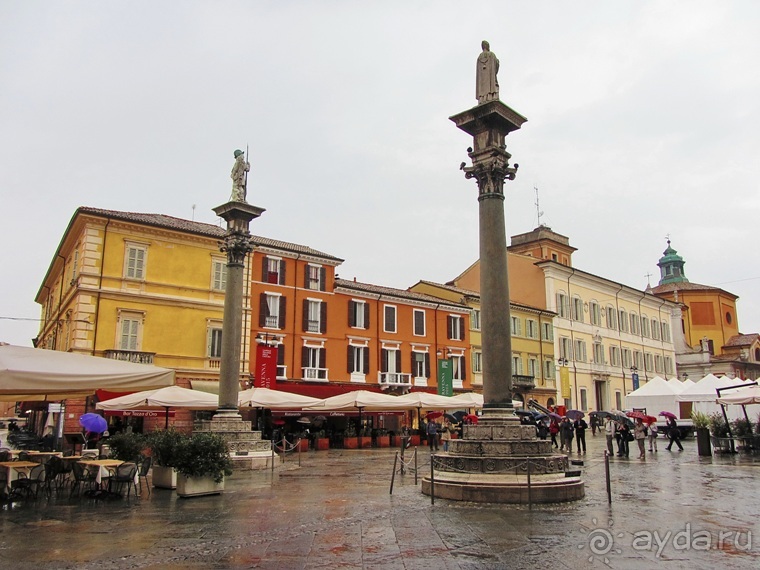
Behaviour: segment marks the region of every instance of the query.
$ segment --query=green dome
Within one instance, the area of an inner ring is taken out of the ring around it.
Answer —
[[[661,278],[658,285],[682,282],[688,282],[684,272],[684,266],[685,262],[682,257],[678,255],[676,250],[672,248],[670,240],[668,239],[668,246],[657,264],[661,271]]]

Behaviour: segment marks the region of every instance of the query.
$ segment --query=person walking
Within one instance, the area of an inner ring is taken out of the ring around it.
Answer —
[[[645,459],[645,449],[646,427],[641,419],[637,418],[635,423],[634,430],[634,437],[636,441],[639,451],[639,459]]]
[[[450,421],[447,420],[444,425],[442,429],[441,438],[443,445],[443,451],[446,452],[448,451],[449,442],[451,439],[451,435],[454,430]]]
[[[592,415],[591,414],[589,423],[592,432],[592,436],[596,436],[597,424],[597,417],[596,415]]]
[[[649,452],[657,452],[657,439],[658,435],[657,428],[654,422],[651,422],[648,427],[648,432]]]
[[[683,447],[680,441],[680,432],[675,417],[669,417],[667,421],[668,435],[670,441],[666,448],[669,452],[674,442],[680,450],[678,451],[683,451]]]
[[[609,456],[613,456],[614,454],[613,442],[616,436],[616,425],[610,416],[605,419],[605,434],[606,438],[607,450]]]
[[[586,452],[586,446],[585,433],[588,426],[583,418],[578,418],[574,423],[575,434],[576,440],[577,450],[578,454],[581,454],[581,447],[584,455]]]
[[[558,448],[557,437],[558,432],[559,434],[559,426],[556,420],[552,419],[549,427],[549,431],[551,438],[552,443],[554,448]]]
[[[434,420],[430,420],[427,425],[427,437],[431,453],[433,450],[438,451],[438,430],[437,428],[438,424]]]
[[[574,436],[574,432],[573,425],[567,417],[563,417],[560,427],[563,443],[566,447],[567,454],[571,454],[573,450],[572,447],[572,441]]]
[[[620,438],[619,439],[619,445],[620,449],[619,454],[620,457],[629,457],[629,442],[634,439],[631,433],[631,431],[627,424],[623,421],[618,424]]]

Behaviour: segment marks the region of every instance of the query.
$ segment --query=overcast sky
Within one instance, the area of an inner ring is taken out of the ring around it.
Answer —
[[[760,159],[760,2],[750,1],[440,1],[178,1],[38,2],[0,2],[0,191],[2,196],[0,314],[0,340],[28,346],[38,330],[40,311],[34,299],[72,214],[80,206],[164,214],[216,224],[212,208],[228,200],[234,149],[251,147],[248,201],[267,210],[251,227],[254,234],[307,245],[344,259],[340,277],[405,289],[421,279],[446,282],[478,259],[477,186],[458,169],[472,140],[447,118],[475,105],[475,62],[485,38],[500,60],[501,100],[529,119],[506,143],[520,169],[516,180],[506,185],[507,236],[525,232],[538,226],[535,186],[539,189],[541,221],[570,239],[577,268],[638,288],[658,282],[658,262],[669,234],[692,282],[719,286],[739,296],[739,324],[743,333],[760,331],[760,249],[758,243]]]

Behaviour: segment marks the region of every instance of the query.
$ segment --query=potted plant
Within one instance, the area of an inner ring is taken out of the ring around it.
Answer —
[[[179,442],[184,437],[184,435],[172,428],[165,430],[157,430],[147,435],[148,446],[151,452],[153,462],[152,467],[153,486],[157,488],[175,489],[177,485],[177,477],[174,463],[176,448]]]
[[[713,436],[717,438],[725,438],[729,437],[728,425],[722,415],[718,413],[714,413],[709,416],[710,431]]]
[[[353,424],[349,424],[344,432],[344,436],[343,440],[345,449],[356,449],[359,447],[359,443],[357,435],[355,428]]]
[[[140,456],[143,452],[146,446],[146,439],[142,434],[131,432],[120,432],[108,438],[108,444],[110,448],[110,454],[112,458],[127,462],[139,462]]]
[[[177,471],[177,494],[181,497],[195,496],[221,493],[224,489],[224,477],[232,474],[232,465],[229,449],[224,439],[217,434],[209,432],[197,432],[189,436],[182,436],[176,447],[173,462],[174,466]]]
[[[303,452],[307,452],[309,449],[309,431],[305,431],[298,434],[298,438],[297,443],[299,447],[299,451]]]
[[[363,428],[359,437],[359,447],[363,449],[364,448],[372,448],[372,443],[371,430],[368,428]]]
[[[315,441],[314,439],[315,445],[314,444],[315,450],[329,450],[329,439],[326,435],[325,430],[320,430],[315,433]]]
[[[378,430],[378,434],[376,438],[377,446],[381,448],[386,447],[390,447],[390,436],[387,431],[387,430]]]
[[[706,414],[701,412],[692,411],[691,418],[697,434],[698,456],[711,456],[712,452],[710,440],[710,417]]]
[[[751,421],[747,419],[738,419],[732,422],[733,435],[740,440],[741,449],[748,450],[752,448],[752,436],[754,427]]]

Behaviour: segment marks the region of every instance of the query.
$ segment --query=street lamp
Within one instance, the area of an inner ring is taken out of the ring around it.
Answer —
[[[558,360],[558,364],[561,366],[568,366],[569,361],[565,358],[559,358]]]
[[[263,333],[257,333],[255,338],[256,342],[260,344],[264,344],[268,346],[277,346],[280,342],[282,337],[278,335],[272,334],[267,332]]]

